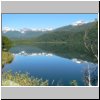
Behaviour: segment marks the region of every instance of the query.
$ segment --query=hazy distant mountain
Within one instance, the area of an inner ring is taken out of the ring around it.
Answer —
[[[35,38],[39,36],[47,33],[49,31],[35,31],[29,30],[25,31],[27,30],[22,30],[18,31],[14,30],[15,31],[9,30],[11,31],[4,31],[3,30],[2,35],[7,37],[12,40],[17,39],[28,39]]]

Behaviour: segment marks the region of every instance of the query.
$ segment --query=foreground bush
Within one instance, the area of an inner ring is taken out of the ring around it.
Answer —
[[[28,73],[22,74],[24,73],[17,72],[13,74],[11,71],[6,71],[8,72],[3,72],[2,75],[2,86],[48,86],[48,80],[43,81],[43,80],[38,78],[32,77],[30,77]]]

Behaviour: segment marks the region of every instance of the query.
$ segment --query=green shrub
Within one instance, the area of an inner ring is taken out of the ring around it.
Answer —
[[[10,85],[14,86],[18,85],[16,86],[48,86],[48,80],[45,80],[45,81],[42,79],[37,78],[33,77],[30,77],[28,73],[23,73],[17,72],[13,74],[11,71],[6,71],[8,72],[3,72],[2,77],[2,86],[10,86]]]

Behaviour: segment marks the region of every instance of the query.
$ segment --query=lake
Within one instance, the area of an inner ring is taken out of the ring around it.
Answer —
[[[19,71],[23,73],[27,72],[32,76],[39,78],[41,78],[44,80],[48,79],[47,80],[49,81],[49,85],[52,86],[58,86],[56,85],[65,86],[70,86],[70,82],[73,80],[76,80],[78,84],[78,86],[85,86],[84,79],[84,74],[83,74],[85,70],[88,66],[88,64],[90,68],[96,67],[96,70],[95,75],[98,80],[98,66],[97,64],[92,62],[91,57],[89,57],[83,52],[85,51],[78,51],[74,50],[75,48],[73,50],[69,48],[64,44],[36,44],[34,45],[16,45],[11,48],[10,49],[9,51],[14,55],[14,59],[13,60],[10,64],[6,64],[3,68],[2,71],[4,72],[10,70],[12,70],[12,72],[19,72]],[[91,72],[90,70],[90,75],[94,74],[93,73],[93,69]],[[92,84],[95,85],[95,82]]]

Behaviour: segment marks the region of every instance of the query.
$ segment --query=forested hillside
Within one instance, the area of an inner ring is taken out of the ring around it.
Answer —
[[[62,30],[64,29],[63,27],[61,31],[61,28],[57,30],[47,34],[45,34],[37,38],[37,41],[41,42],[52,43],[65,43],[66,47],[65,45],[67,52],[68,52],[68,49],[71,52],[71,50],[73,54],[74,50],[79,53],[80,52],[84,54],[86,54],[96,62],[98,61],[98,23],[96,20],[95,22],[86,24],[80,26],[75,26],[74,29],[75,29],[75,27],[77,28],[77,31],[73,31],[73,29],[70,29],[70,31],[66,30]],[[66,48],[71,48],[69,49]],[[80,28],[81,26],[81,30]],[[63,50],[64,52],[64,49]]]
[[[91,34],[90,32],[93,30],[96,31],[92,34],[94,34],[94,36],[97,31],[97,29],[94,29],[95,23],[97,22],[90,22],[92,23],[82,24],[84,25],[75,26],[69,25],[71,26],[65,26],[54,30],[54,31],[47,33],[49,34],[44,34],[36,39],[39,41],[42,41],[49,42],[47,41],[52,42],[68,42],[72,43],[81,42],[83,41],[83,37],[85,33],[85,31],[89,30],[89,33]]]

